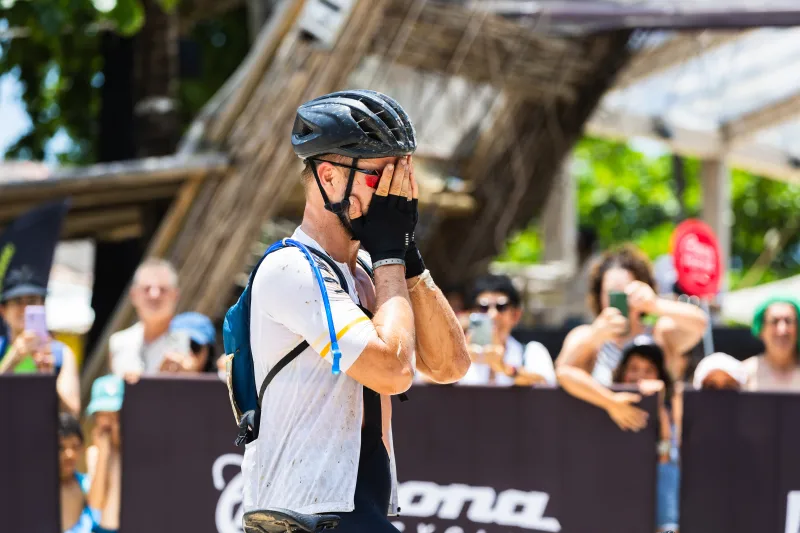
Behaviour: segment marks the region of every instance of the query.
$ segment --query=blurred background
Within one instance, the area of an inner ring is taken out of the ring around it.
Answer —
[[[138,373],[221,373],[221,324],[226,310],[238,297],[254,264],[269,244],[291,233],[303,214],[302,165],[290,149],[289,132],[299,103],[342,88],[370,88],[395,97],[414,119],[420,144],[414,160],[421,184],[421,217],[417,234],[426,264],[467,327],[481,294],[509,291],[477,283],[487,275],[506,276],[518,294],[520,314],[507,324],[518,340],[543,346],[549,385],[561,383],[555,372],[565,336],[576,326],[592,324],[599,310],[591,307],[593,268],[621,245],[634,246],[652,274],[651,286],[659,299],[694,302],[709,319],[689,354],[692,368],[715,351],[742,361],[771,352],[764,307],[773,298],[800,294],[800,15],[794,1],[701,0],[504,0],[1,0],[0,11],[0,276],[5,291],[28,284],[47,287],[45,305],[48,331],[75,356],[69,386],[56,356],[60,406],[82,419],[84,433],[93,431],[97,421],[86,413],[97,377],[128,374],[120,353],[146,349],[123,334],[148,321],[135,291],[161,285],[170,319],[192,312],[188,326],[168,329],[186,331],[201,362],[145,363]],[[676,230],[684,221],[703,221],[709,258],[706,289],[689,288],[676,255]],[[50,230],[26,234],[53,205],[63,206]],[[789,373],[798,371],[796,318],[784,321],[795,341]],[[691,385],[693,374],[678,364],[671,378]],[[156,280],[138,283],[134,276],[141,264]],[[14,327],[8,324],[0,355],[13,344]]]

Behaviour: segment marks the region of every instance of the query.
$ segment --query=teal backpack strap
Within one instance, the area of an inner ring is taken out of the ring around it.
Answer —
[[[239,424],[239,430],[235,444],[239,446],[249,443],[258,438],[261,406],[266,388],[276,375],[308,347],[308,341],[303,341],[286,355],[272,368],[259,388],[256,397],[252,353],[248,341],[246,351],[248,356],[244,359],[233,356],[232,373],[239,375],[232,378],[239,386],[232,385],[231,395],[234,404],[244,407]],[[266,256],[275,251],[290,247],[296,248],[305,256],[312,268],[313,273],[319,285],[325,307],[334,355],[333,373],[337,374],[340,354],[331,315],[327,292],[324,282],[327,278],[323,275],[322,270],[328,275],[335,274],[343,290],[348,293],[348,285],[342,272],[332,259],[319,250],[290,239],[285,239],[270,246],[252,271],[245,290],[236,305],[241,306],[246,318],[246,331],[241,334],[249,334],[249,318],[252,296],[252,287],[257,270]],[[251,396],[255,396],[254,401],[246,403],[240,400]],[[225,335],[225,327],[223,327],[223,338]]]

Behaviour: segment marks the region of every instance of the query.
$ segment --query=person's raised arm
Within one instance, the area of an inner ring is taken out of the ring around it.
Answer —
[[[0,374],[12,373],[15,367],[23,360],[25,356],[32,355],[36,349],[39,342],[36,333],[29,331],[24,331],[14,340],[5,356],[0,361]]]
[[[405,392],[411,385],[415,370],[415,338],[414,315],[406,286],[403,265],[386,265],[375,270],[375,281],[377,309],[372,321],[376,334],[368,343],[360,355],[346,372],[349,376],[378,393],[391,395]]]
[[[444,295],[434,282],[422,259],[412,235],[410,244],[405,256],[407,285],[413,310],[416,333],[417,369],[435,382],[444,384],[456,382],[464,376],[469,369],[471,363],[462,326]],[[414,172],[413,162],[409,156],[408,166],[409,180],[413,200],[417,200],[419,192]]]
[[[639,395],[625,392],[616,392],[612,391],[595,380],[590,373],[596,354],[603,342],[621,334],[626,328],[626,320],[617,309],[609,307],[604,309],[591,326],[578,326],[568,334],[556,362],[556,377],[559,384],[565,391],[574,396],[607,411],[609,415],[622,429],[638,431],[646,426],[648,416],[645,411],[631,405],[641,399]]]
[[[79,376],[74,354],[68,346],[62,344],[62,365],[56,382],[56,386],[61,406],[75,416],[79,416],[80,410],[80,391]]]
[[[353,233],[370,256],[375,270],[376,312],[372,320],[377,335],[371,339],[361,354],[347,372],[353,378],[377,392],[384,394],[398,394],[404,392],[411,386],[416,368],[415,356],[416,344],[415,318],[405,279],[405,256],[413,235],[418,216],[418,200],[413,198],[413,190],[408,158],[400,157],[396,166],[389,163],[384,169],[376,191],[371,199],[367,213],[352,219]]]

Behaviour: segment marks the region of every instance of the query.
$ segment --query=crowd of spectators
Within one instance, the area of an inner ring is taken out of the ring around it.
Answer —
[[[84,424],[80,422],[81,413],[79,375],[75,355],[67,345],[52,338],[43,338],[39,332],[26,329],[26,307],[44,306],[47,293],[46,281],[39,280],[25,267],[7,274],[0,298],[0,314],[6,326],[6,336],[0,336],[0,373],[56,374],[56,387],[59,400],[58,431],[62,531],[70,533],[105,533],[117,531],[119,527],[122,483],[122,470],[120,416],[126,383],[135,384],[141,376],[162,373],[189,375],[216,370],[215,346],[216,330],[211,320],[202,314],[191,312],[176,314],[179,292],[177,272],[170,263],[159,259],[147,259],[135,272],[130,295],[138,319],[134,325],[112,335],[109,342],[109,367],[112,372],[93,381],[90,401],[84,412]],[[91,441],[86,441],[84,431],[87,427]]]
[[[682,398],[685,388],[737,391],[800,391],[798,321],[800,305],[792,296],[771,297],[756,310],[751,333],[763,342],[765,352],[742,361],[722,352],[703,356],[693,367],[691,354],[709,327],[709,319],[701,307],[657,294],[650,260],[633,246],[627,245],[598,254],[587,254],[583,271],[590,321],[584,318],[567,334],[559,353],[552,353],[539,341],[523,344],[513,336],[523,314],[523,297],[507,275],[487,275],[477,278],[468,291],[445,291],[460,319],[469,345],[472,367],[457,386],[532,387],[560,387],[572,395],[604,410],[623,431],[639,431],[651,424],[659,425],[657,530],[678,530]],[[90,405],[81,411],[77,363],[69,346],[52,339],[44,339],[25,328],[25,308],[45,305],[47,287],[24,270],[9,273],[0,296],[0,314],[7,327],[6,337],[0,337],[0,373],[55,373],[59,405],[59,449],[63,530],[74,533],[115,531],[119,526],[122,474],[120,416],[125,387],[136,383],[142,376],[164,373],[187,376],[203,372],[217,372],[223,354],[217,353],[215,326],[207,316],[192,312],[177,314],[180,292],[177,272],[169,262],[149,258],[136,269],[129,295],[138,319],[135,324],[112,335],[109,342],[109,373],[93,382]],[[643,395],[658,395],[658,420],[649,421],[647,412],[637,406]],[[90,442],[84,442],[84,428],[89,428]],[[79,420],[82,411],[86,421],[83,427]]]

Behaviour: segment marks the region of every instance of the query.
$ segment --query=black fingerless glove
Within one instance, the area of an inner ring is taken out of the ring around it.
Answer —
[[[372,198],[369,207],[368,213],[364,216],[351,220],[351,226],[355,237],[360,241],[363,248],[370,254],[373,264],[386,259],[405,260],[407,249],[411,243],[412,237],[418,218],[418,200],[409,201],[406,197],[393,195],[381,196],[376,194]]]
[[[425,265],[416,244],[413,233],[412,235],[411,242],[406,251],[405,258],[406,270],[405,277],[408,279],[421,275],[425,270]]]

